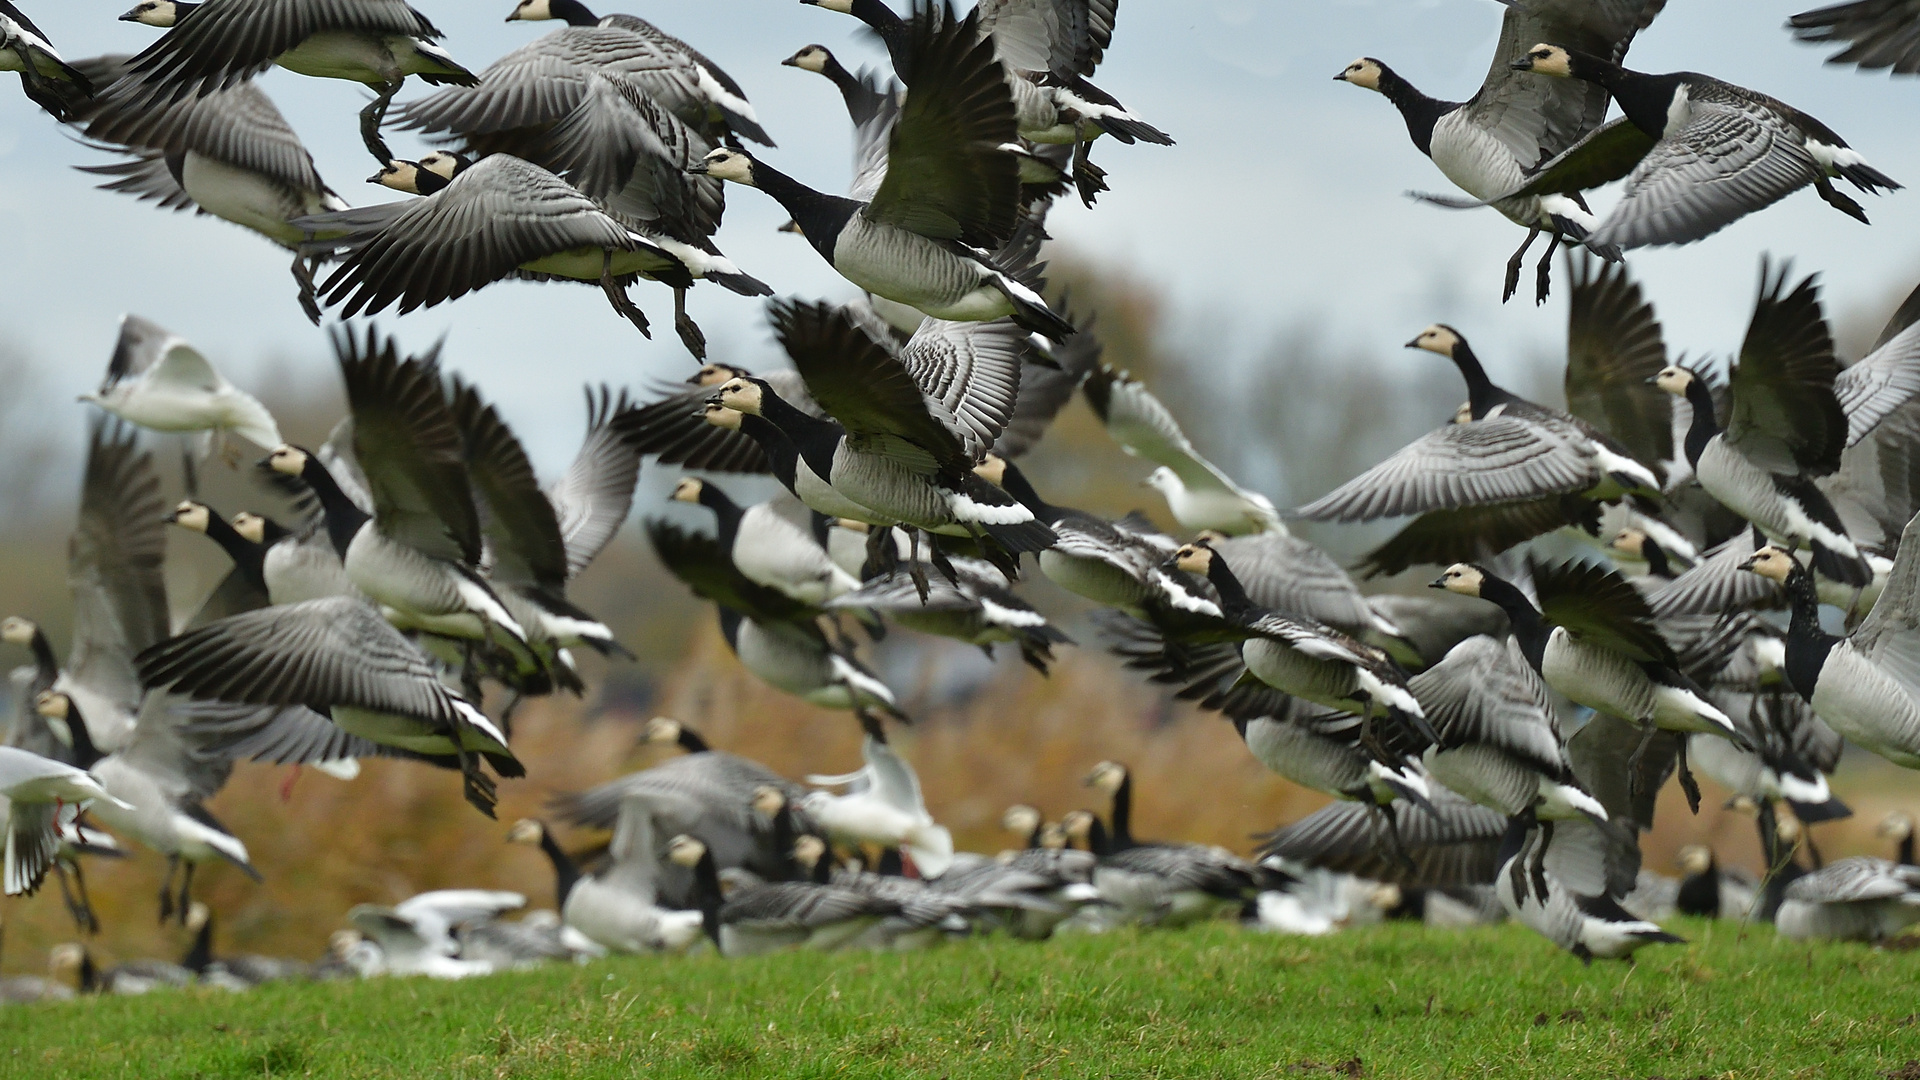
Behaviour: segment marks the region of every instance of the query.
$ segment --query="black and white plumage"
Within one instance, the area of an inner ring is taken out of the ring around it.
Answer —
[[[703,408],[715,391],[733,379],[762,377],[783,400],[811,416],[824,416],[797,372],[785,368],[757,373],[733,364],[708,362],[681,384],[664,384],[665,396],[641,406],[620,424],[620,435],[627,445],[641,455],[655,455],[659,464],[717,473],[769,472],[773,467],[759,443],[737,428],[709,424]]]
[[[622,953],[683,952],[699,940],[701,929],[700,912],[661,907],[659,895],[662,861],[655,820],[655,805],[647,794],[630,794],[619,800],[606,866],[577,880],[560,901],[564,924],[606,949]]]
[[[997,455],[989,455],[974,471],[993,484],[1005,490],[1030,510],[1035,520],[1054,531],[1055,543],[1038,554],[1038,565],[1048,580],[1097,603],[1137,613],[1157,594],[1156,572],[1179,546],[1172,539],[1147,528],[1135,528],[1133,522],[1113,522],[1092,513],[1046,503],[1016,465]]]
[[[675,836],[668,844],[668,859],[692,871],[695,881],[695,904],[702,912],[704,929],[724,956],[749,956],[795,948],[829,951],[846,945],[883,918],[900,912],[901,903],[852,889],[809,882],[777,882],[743,885],[723,899],[714,857],[705,844],[689,835]]]
[[[1780,935],[1795,940],[1849,940],[1879,942],[1920,921],[1920,869],[1864,855],[1838,860],[1827,867],[1803,875],[1786,887],[1784,898],[1774,917]]]
[[[1491,883],[1501,860],[1497,857],[1509,820],[1500,813],[1470,801],[1436,784],[1430,790],[1428,807],[1401,800],[1380,808],[1361,802],[1336,802],[1262,836],[1261,856],[1409,887],[1443,887]]]
[[[684,311],[684,293],[696,278],[709,278],[742,295],[765,295],[771,291],[719,254],[663,236],[648,236],[623,225],[590,199],[546,169],[502,153],[473,162],[443,151],[414,162],[392,162],[375,178],[385,185],[425,197],[302,218],[295,223],[313,237],[301,247],[304,254],[340,254],[341,263],[318,288],[324,303],[340,305],[343,317],[377,313],[396,303],[401,314],[457,298],[515,274],[599,283],[617,312],[648,334],[648,320],[626,296],[625,286],[641,276],[676,288],[676,330],[695,357],[704,356],[704,336]]]
[[[1790,105],[1761,93],[1693,72],[1653,75],[1627,70],[1611,60],[1552,43],[1541,43],[1513,61],[1516,69],[1603,87],[1621,106],[1624,117],[1593,132],[1511,195],[1570,193],[1626,177],[1622,199],[1592,233],[1592,241],[1627,248],[1695,242],[1810,185],[1834,208],[1864,223],[1867,215],[1855,201],[1836,190],[1831,181],[1839,177],[1870,193],[1902,186],[1873,167],[1825,124]]]
[[[182,502],[167,518],[171,523],[206,536],[220,546],[234,564],[182,627],[194,629],[221,618],[267,606],[272,602],[264,578],[264,551],[261,545],[249,540],[206,504],[188,500]]]
[[[1632,886],[1639,864],[1639,851],[1595,821],[1542,822],[1531,827],[1516,819],[1503,846],[1502,863],[1494,882],[1502,903],[1513,917],[1590,965],[1593,958],[1630,960],[1636,949],[1655,943],[1681,943],[1685,941],[1626,911],[1618,901]]]
[[[1378,59],[1357,59],[1334,78],[1386,95],[1401,112],[1413,142],[1456,186],[1489,205],[1529,231],[1527,239],[1508,264],[1503,301],[1516,291],[1523,256],[1542,230],[1553,239],[1538,267],[1537,302],[1547,299],[1552,255],[1564,239],[1590,243],[1595,251],[1617,260],[1618,250],[1589,237],[1598,223],[1582,201],[1556,193],[1502,198],[1523,185],[1529,173],[1599,128],[1606,117],[1610,96],[1601,86],[1545,84],[1515,71],[1512,65],[1538,40],[1554,40],[1619,62],[1637,34],[1662,11],[1666,0],[1608,0],[1602,3],[1580,3],[1575,0],[1519,0],[1508,4],[1491,68],[1475,95],[1465,102],[1440,101],[1425,95]],[[1460,206],[1462,201],[1439,196],[1418,196],[1441,205]]]
[[[121,19],[168,29],[168,33],[132,60],[131,72],[107,90],[119,107],[141,110],[229,88],[277,65],[308,76],[358,82],[374,88],[377,97],[361,112],[361,135],[370,153],[383,163],[393,159],[379,133],[388,105],[409,75],[431,84],[471,84],[476,78],[436,43],[443,35],[425,16],[402,0],[207,0],[203,4],[176,0],[142,0]]]
[[[868,202],[816,192],[739,149],[713,150],[694,171],[762,189],[783,204],[806,238],[839,274],[867,291],[943,319],[980,322],[1009,316],[1026,328],[1063,341],[1074,329],[1038,293],[998,264],[991,253],[1008,245],[1020,228],[1018,160],[1001,146],[1016,137],[1013,108],[990,45],[974,41],[975,17],[942,25],[929,15],[912,20],[912,47],[921,76],[891,134],[888,175]]]
[[[35,893],[58,856],[64,832],[59,811],[63,804],[83,808],[96,800],[114,799],[86,770],[10,746],[0,746],[0,794],[6,801],[4,860],[4,892],[9,896]],[[120,809],[131,810],[131,806],[120,802]]]
[[[1011,584],[1002,572],[983,560],[955,558],[948,562],[954,576],[935,566],[903,567],[828,602],[828,609],[871,611],[910,629],[979,646],[991,655],[993,644],[1007,642],[1016,644],[1025,663],[1045,675],[1053,659],[1053,646],[1071,641],[1040,612],[1012,591]]]
[[[848,844],[871,844],[900,850],[925,878],[939,878],[952,864],[955,856],[951,831],[936,822],[927,808],[919,778],[912,766],[876,733],[880,730],[876,722],[862,722],[868,733],[862,743],[863,767],[851,773],[831,776],[811,775],[806,778],[812,784],[847,787],[844,795],[822,790],[810,791],[798,805],[826,838]]]
[[[803,604],[818,607],[861,587],[859,579],[838,566],[809,532],[782,513],[771,500],[742,508],[714,483],[689,477],[678,481],[670,498],[703,506],[714,512],[718,528],[716,539],[743,576],[754,583],[778,591]]]
[[[1814,44],[1847,43],[1847,47],[1827,58],[1829,64],[1853,64],[1866,71],[1886,69],[1897,75],[1920,73],[1920,4],[1912,0],[1849,0],[1794,15],[1788,24],[1797,40]]]
[[[44,34],[11,0],[0,0],[0,71],[19,72],[26,95],[58,120],[70,120],[83,112],[96,89],[94,82],[83,72],[63,59]]]
[[[872,72],[864,71],[857,75],[847,70],[829,50],[819,44],[810,44],[780,63],[822,75],[840,91],[854,129],[853,154],[853,178],[847,190],[847,198],[866,202],[873,198],[885,176],[892,130],[899,117],[901,94],[895,85]]]

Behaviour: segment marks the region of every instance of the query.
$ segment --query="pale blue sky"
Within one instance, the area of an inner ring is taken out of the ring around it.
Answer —
[[[1198,340],[1243,360],[1279,328],[1319,319],[1331,345],[1363,349],[1391,373],[1407,337],[1435,318],[1458,323],[1497,371],[1510,357],[1553,348],[1564,327],[1564,307],[1496,303],[1501,266],[1522,234],[1491,212],[1451,213],[1408,201],[1405,189],[1448,190],[1383,98],[1330,79],[1358,54],[1377,55],[1434,96],[1467,97],[1484,74],[1503,10],[1492,0],[1128,0],[1099,83],[1180,141],[1175,147],[1101,145],[1097,153],[1115,188],[1091,211],[1063,202],[1048,224],[1063,245],[1119,263],[1172,301],[1174,346]],[[94,186],[68,166],[102,161],[28,103],[10,76],[0,87],[0,219],[8,254],[0,263],[0,326],[44,368],[31,393],[36,416],[61,425],[106,362],[119,313],[133,309],[188,335],[242,384],[266,356],[288,357],[329,375],[324,333],[300,317],[282,250],[220,220],[168,214]],[[550,473],[577,442],[580,383],[684,374],[693,364],[671,332],[669,292],[644,283],[633,294],[656,321],[656,339],[643,342],[592,288],[511,283],[387,324],[421,345],[448,330],[448,360],[499,399]],[[1676,350],[1723,353],[1737,343],[1751,299],[1758,253],[1769,249],[1825,276],[1835,308],[1876,303],[1920,276],[1920,195],[1862,198],[1875,226],[1858,226],[1805,191],[1697,246],[1633,253],[1631,267],[1650,289]],[[1809,0],[1674,0],[1628,60],[1642,70],[1697,69],[1774,94],[1824,119],[1887,174],[1920,184],[1919,83],[1823,66],[1821,51],[1792,43],[1780,24]],[[823,42],[854,63],[878,56],[851,20],[788,0],[625,0],[619,5],[694,43],[741,81],[780,146],[767,159],[820,188],[837,191],[848,179],[847,126],[839,99],[825,81],[776,63],[807,42]],[[361,181],[375,169],[356,136],[362,89],[273,70],[263,81],[315,154],[323,175],[352,203],[387,195]],[[773,231],[785,216],[769,198],[733,187],[719,245],[741,266],[786,294],[844,296],[850,289],[797,239]],[[157,31],[114,21],[131,0],[20,0],[68,56],[140,49]],[[449,51],[476,70],[550,27],[503,22],[511,0],[414,0],[446,32]],[[765,365],[772,349],[759,303],[701,286],[692,303],[718,358]],[[420,149],[396,132],[396,152]]]

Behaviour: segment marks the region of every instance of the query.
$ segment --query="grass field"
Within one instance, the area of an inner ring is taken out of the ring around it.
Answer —
[[[1457,933],[1401,924],[1312,940],[1249,933],[1230,926],[1034,943],[980,940],[913,955],[781,955],[750,960],[626,958],[450,983],[413,979],[268,987],[246,995],[193,991],[0,1009],[0,1076],[28,1078],[423,1077],[1212,1077],[1873,1077],[1920,1078],[1920,952],[1793,944],[1760,929],[1680,921],[1690,946],[1648,949],[1640,965],[1580,964],[1517,925]]]

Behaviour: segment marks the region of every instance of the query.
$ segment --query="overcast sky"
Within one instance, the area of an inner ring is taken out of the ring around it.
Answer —
[[[1405,340],[1435,318],[1456,322],[1495,369],[1528,349],[1551,348],[1564,332],[1563,304],[1497,303],[1502,264],[1524,234],[1491,211],[1448,212],[1405,199],[1406,189],[1449,190],[1384,99],[1330,78],[1357,55],[1376,55],[1435,97],[1466,98],[1485,74],[1503,9],[1492,0],[1128,0],[1098,83],[1179,140],[1177,147],[1099,145],[1113,188],[1092,211],[1063,201],[1048,224],[1062,245],[1115,263],[1170,298],[1176,346],[1186,329],[1243,360],[1275,331],[1309,319],[1325,323],[1325,341],[1363,347],[1390,376]],[[10,77],[0,84],[0,328],[45,368],[32,392],[37,414],[59,424],[104,368],[120,313],[135,310],[189,337],[243,385],[266,357],[293,358],[327,374],[325,335],[301,317],[283,250],[218,219],[168,213],[94,187],[73,165],[102,162],[24,98]],[[508,283],[406,319],[381,318],[413,345],[449,333],[447,360],[500,401],[550,474],[577,443],[580,383],[684,375],[694,364],[671,330],[670,292],[643,281],[632,294],[655,321],[655,340],[642,341],[593,287]],[[1675,351],[1724,353],[1736,345],[1752,300],[1758,255],[1767,249],[1823,273],[1835,308],[1876,303],[1920,276],[1920,196],[1860,197],[1875,225],[1860,226],[1804,191],[1698,245],[1633,253],[1630,266],[1649,287]],[[1645,70],[1697,69],[1775,95],[1825,120],[1885,173],[1920,183],[1920,82],[1823,66],[1823,52],[1793,43],[1781,23],[1810,0],[1677,0],[1634,47],[1628,65]],[[807,42],[825,43],[855,65],[881,57],[848,18],[786,0],[625,0],[623,7],[686,39],[734,74],[780,145],[766,159],[823,190],[841,191],[849,175],[846,115],[828,82],[777,63]],[[376,168],[356,135],[362,88],[273,70],[262,81],[314,153],[322,173],[349,202],[378,201],[389,193],[362,182]],[[739,265],[786,295],[845,297],[851,289],[799,240],[773,231],[786,216],[770,198],[733,186],[718,243]],[[132,0],[20,0],[68,57],[141,49],[158,31],[114,20]],[[552,26],[502,22],[512,0],[414,0],[446,32],[449,51],[476,70]],[[717,358],[767,366],[772,347],[760,303],[703,285],[691,303]],[[395,132],[394,150],[410,156],[423,148]]]

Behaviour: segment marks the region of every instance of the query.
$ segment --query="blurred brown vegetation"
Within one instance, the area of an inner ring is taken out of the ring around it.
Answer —
[[[629,528],[574,587],[575,599],[607,620],[641,660],[607,665],[588,657],[590,697],[530,702],[515,718],[515,744],[530,778],[502,783],[498,822],[484,819],[463,802],[455,775],[414,765],[367,761],[359,779],[345,783],[311,771],[243,764],[208,807],[249,845],[264,885],[223,866],[203,872],[195,888],[219,913],[219,948],[315,957],[352,903],[396,901],[425,888],[484,887],[522,890],[536,906],[552,905],[552,874],[540,853],[502,842],[508,823],[541,812],[548,797],[648,765],[677,750],[638,746],[642,724],[654,714],[677,716],[719,747],[746,754],[791,777],[857,767],[859,730],[845,714],[815,709],[761,685],[738,666],[717,633],[711,612],[662,571],[636,528]],[[1227,721],[1173,701],[1101,653],[1079,616],[1086,606],[1032,574],[1025,593],[1078,638],[1045,680],[1005,654],[989,668],[974,650],[894,631],[875,656],[918,722],[897,741],[920,772],[929,806],[965,849],[996,851],[1014,840],[997,829],[1000,811],[1015,801],[1036,803],[1051,817],[1100,802],[1079,780],[1101,758],[1127,761],[1136,771],[1136,832],[1251,849],[1250,836],[1309,812],[1327,800],[1270,775],[1247,754]],[[1108,362],[1146,379],[1184,421],[1201,450],[1284,504],[1315,496],[1451,414],[1462,389],[1447,367],[1370,355],[1325,339],[1310,320],[1277,332],[1251,365],[1223,365],[1204,340],[1175,336],[1150,284],[1117,269],[1056,261],[1054,282],[1070,286],[1076,312],[1096,312]],[[69,622],[63,559],[73,506],[77,437],[24,438],[16,428],[0,466],[0,611],[39,618],[63,651]],[[1164,507],[1139,484],[1150,467],[1117,451],[1084,403],[1072,403],[1026,467],[1051,500],[1115,515],[1139,508],[1170,528]],[[107,927],[94,946],[103,958],[176,955],[187,946],[182,932],[155,924],[162,859],[135,848],[128,859],[90,862],[88,880]],[[1870,830],[1887,810],[1920,802],[1914,775],[1859,754],[1835,782],[1857,817],[1815,832],[1826,856],[1882,850]],[[1708,789],[1701,816],[1692,818],[1672,791],[1645,846],[1648,867],[1667,873],[1681,843],[1711,842],[1725,862],[1759,868],[1751,819],[1723,810],[1724,794]],[[288,367],[259,383],[290,439],[319,441],[343,408],[330,373]],[[38,970],[50,945],[75,935],[51,881],[38,897],[3,899],[7,970]],[[176,531],[170,542],[169,583],[182,616],[225,570],[224,558],[204,539]],[[278,507],[242,470],[209,469],[202,494],[222,512]],[[1870,341],[1892,298],[1841,315],[1843,341]],[[1521,392],[1557,399],[1559,356],[1539,356]],[[176,440],[151,441],[173,491],[179,491]],[[0,350],[0,376],[32,378],[26,359]],[[1359,546],[1349,534],[1314,535],[1347,555]],[[601,838],[566,836],[573,849]],[[639,516],[662,512],[643,497]]]

